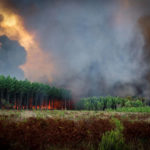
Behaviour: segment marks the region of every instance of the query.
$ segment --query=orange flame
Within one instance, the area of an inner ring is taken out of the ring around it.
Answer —
[[[62,102],[58,100],[54,100],[53,102],[52,100],[51,104],[49,100],[48,105],[44,104],[44,103],[41,105],[37,105],[37,109],[39,110],[40,109],[44,110],[49,109],[47,110],[56,109],[65,109],[63,107],[63,103]],[[22,107],[22,108],[21,107],[21,106],[18,106],[20,105],[16,103],[16,100],[13,107],[13,109],[15,109],[19,110],[17,109],[27,109],[27,107],[26,105],[22,105]],[[29,107],[28,108],[31,109],[36,109],[36,106],[34,105],[32,105],[32,99],[29,100],[30,104],[29,102]]]
[[[51,62],[50,62],[48,54],[44,53],[39,46],[39,44],[34,40],[35,36],[34,34],[29,32],[25,27],[22,19],[19,15],[7,9],[0,3],[0,36],[5,35],[9,38],[9,39],[18,41],[21,46],[26,50],[27,54],[27,59],[25,64],[19,67],[24,71],[26,77],[31,80],[34,81],[40,79],[38,78],[47,77],[51,82],[52,78],[51,72],[53,72],[53,67]]]

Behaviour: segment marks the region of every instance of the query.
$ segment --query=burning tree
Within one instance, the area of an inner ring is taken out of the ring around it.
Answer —
[[[71,92],[65,89],[60,88],[52,87],[47,84],[40,83],[36,82],[31,82],[27,80],[17,80],[16,78],[12,78],[9,76],[6,77],[2,75],[0,75],[0,109],[2,106],[2,102],[4,99],[7,103],[12,104],[14,109],[68,109],[70,108]]]

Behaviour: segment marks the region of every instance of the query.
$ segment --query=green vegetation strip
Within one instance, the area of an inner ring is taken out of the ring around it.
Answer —
[[[75,108],[78,110],[104,110],[102,111],[109,109],[118,111],[137,112],[149,112],[150,100],[145,98],[131,97],[118,97],[108,96],[104,97],[100,96],[102,97],[92,97],[82,98],[75,104]]]
[[[107,109],[107,111],[111,111],[122,112],[139,112],[146,113],[144,112],[149,113],[150,113],[150,107],[148,106],[144,106],[146,107],[126,107],[118,108],[115,110],[111,109]]]

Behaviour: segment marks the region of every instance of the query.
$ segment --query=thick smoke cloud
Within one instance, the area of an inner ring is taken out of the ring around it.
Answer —
[[[54,65],[56,70],[56,74],[53,77],[54,84],[61,87],[66,87],[72,90],[75,96],[106,95],[115,95],[124,96],[131,95],[150,96],[149,90],[150,84],[149,71],[150,59],[150,23],[149,19],[150,11],[149,7],[150,5],[150,0],[110,0],[106,1],[100,0],[64,0],[60,1],[50,0],[7,0],[5,2],[5,6],[15,10],[18,13],[24,18],[26,27],[30,30],[35,30],[37,35],[36,37],[44,51],[49,52],[54,61]]]
[[[13,77],[15,76],[16,77],[20,79],[22,79],[24,78],[24,74],[22,70],[18,67],[21,65],[25,63],[26,53],[23,47],[22,47],[17,43],[19,42],[9,40],[6,36],[1,36],[0,39],[0,74],[7,75],[5,76],[9,75]]]

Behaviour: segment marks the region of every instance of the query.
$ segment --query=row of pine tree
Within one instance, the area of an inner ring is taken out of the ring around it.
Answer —
[[[40,83],[36,82],[31,82],[27,80],[17,80],[16,78],[12,78],[9,76],[6,77],[2,75],[0,75],[0,108],[5,107],[11,109],[9,108],[18,109],[34,109],[32,108],[39,109],[70,109],[71,105],[71,92],[68,90],[61,88],[52,87],[47,84]]]

